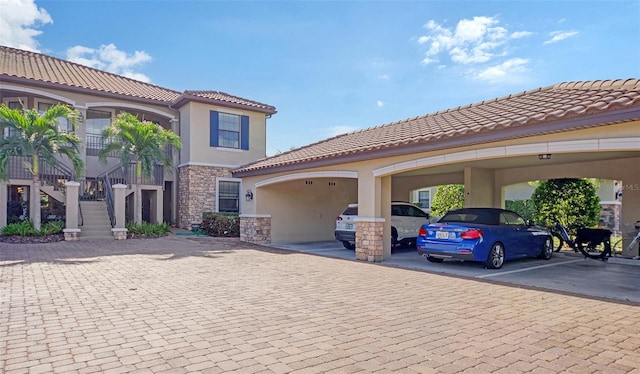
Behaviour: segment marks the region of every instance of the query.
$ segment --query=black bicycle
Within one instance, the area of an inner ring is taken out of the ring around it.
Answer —
[[[607,260],[611,253],[611,244],[610,240],[612,232],[610,230],[606,229],[578,228],[575,239],[571,239],[566,228],[556,222],[555,227],[555,232],[551,235],[557,235],[561,242],[560,247],[566,244],[577,252],[578,251],[582,253],[586,258]],[[554,251],[555,249],[555,242],[554,240]]]

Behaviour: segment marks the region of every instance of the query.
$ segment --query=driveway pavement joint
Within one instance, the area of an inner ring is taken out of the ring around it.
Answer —
[[[226,238],[200,238],[172,236],[150,240],[60,242],[32,245],[0,243],[0,373],[62,372],[67,373],[117,372],[218,373],[231,372],[254,373],[374,372],[433,373],[478,372],[512,373],[525,372],[640,372],[640,326],[637,306],[444,275],[261,247]]]

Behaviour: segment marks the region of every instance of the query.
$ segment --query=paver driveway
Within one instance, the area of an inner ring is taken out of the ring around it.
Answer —
[[[0,373],[84,372],[238,372],[242,373],[465,372],[481,373],[640,372],[640,308],[636,305],[614,303],[352,261],[267,249],[227,239],[170,236],[153,240],[63,242],[37,245],[0,245]]]

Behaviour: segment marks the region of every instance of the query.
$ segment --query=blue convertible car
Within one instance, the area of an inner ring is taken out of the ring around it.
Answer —
[[[528,224],[521,216],[514,212],[496,208],[464,208],[447,212],[437,223],[422,225],[417,240],[417,248],[419,253],[424,256],[431,262],[441,262],[445,259],[452,259],[481,262],[485,264],[487,268],[496,269],[500,268],[505,261],[528,257],[537,257],[547,260],[551,258],[553,251],[551,234],[543,228]]]

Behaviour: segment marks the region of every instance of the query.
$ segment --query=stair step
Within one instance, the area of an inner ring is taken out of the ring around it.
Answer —
[[[109,239],[113,240],[113,236],[111,230],[111,223],[108,215],[106,202],[102,201],[82,201],[80,204],[82,211],[83,226],[81,228],[80,238],[89,239]]]

